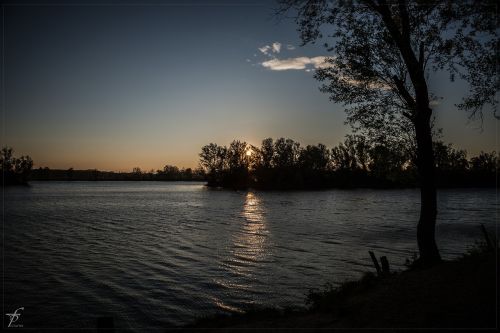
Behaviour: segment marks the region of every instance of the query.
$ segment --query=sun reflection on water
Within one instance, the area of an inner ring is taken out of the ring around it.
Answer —
[[[242,215],[245,219],[245,223],[243,224],[241,233],[234,243],[237,249],[243,249],[245,253],[239,253],[249,259],[258,260],[264,253],[268,232],[264,208],[261,200],[254,192],[247,192],[243,208]]]
[[[261,199],[252,192],[247,192],[243,209],[243,215],[247,220],[248,222],[252,222],[262,227],[264,223],[264,216],[262,204]]]
[[[233,235],[232,247],[230,251],[230,255],[226,262],[228,268],[234,275],[245,277],[251,277],[254,273],[256,267],[260,266],[262,261],[266,259],[268,252],[268,241],[269,231],[267,227],[266,214],[261,198],[253,192],[247,192],[240,216],[242,221],[241,225]]]
[[[270,249],[268,223],[266,219],[266,210],[261,198],[256,194],[252,192],[247,192],[244,198],[243,206],[239,216],[240,225],[235,228],[232,238],[232,243],[228,252],[228,256],[223,260],[222,265],[228,274],[225,274],[214,280],[217,286],[227,293],[239,293],[243,290],[254,290],[256,281],[260,278],[259,273],[266,269],[264,266],[269,262]],[[223,304],[217,298],[212,301],[221,310],[227,312],[235,312],[242,310],[229,304]]]

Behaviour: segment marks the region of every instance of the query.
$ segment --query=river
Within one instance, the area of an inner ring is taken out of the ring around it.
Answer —
[[[285,192],[229,191],[207,189],[202,183],[166,182],[32,182],[30,187],[4,188],[4,301],[7,314],[22,306],[19,323],[25,328],[78,328],[95,327],[97,317],[113,317],[115,327],[132,329],[165,328],[187,323],[198,317],[217,312],[237,312],[253,306],[285,306],[303,304],[308,289],[359,277],[364,272],[373,270],[368,250],[388,257],[392,269],[404,269],[405,258],[411,258],[417,250],[415,235],[419,209],[419,193],[417,189],[395,190],[338,190]],[[479,226],[481,222],[491,231],[495,231],[498,207],[496,189],[450,189],[438,191],[438,246],[446,260],[461,255],[482,238]]]

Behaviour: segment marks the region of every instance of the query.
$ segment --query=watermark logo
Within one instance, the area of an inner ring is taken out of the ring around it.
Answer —
[[[14,323],[18,321],[21,315],[22,314],[18,311],[23,310],[24,312],[24,307],[21,307],[17,309],[12,313],[8,313],[5,315],[9,316],[10,321],[8,325],[9,329],[11,327],[23,327],[23,325],[15,324]]]

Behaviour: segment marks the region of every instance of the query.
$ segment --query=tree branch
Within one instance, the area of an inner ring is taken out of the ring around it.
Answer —
[[[398,2],[400,15],[402,30],[402,34],[404,39],[408,38],[409,40],[410,32],[410,21],[406,5],[406,1],[404,0],[399,0]]]
[[[424,55],[424,44],[425,43],[421,42],[419,48],[419,63],[420,65],[422,70],[424,70],[424,64],[425,60]]]
[[[429,111],[428,107],[429,101],[427,83],[425,79],[424,73],[414,52],[411,46],[411,42],[410,35],[405,35],[400,32],[388,6],[386,0],[380,0],[380,4],[376,9],[381,16],[387,28],[399,49],[405,63],[416,94],[416,104],[420,105],[420,109],[426,113],[430,112]],[[400,2],[400,13],[403,17],[400,18],[403,22],[408,19],[408,12],[404,3]],[[409,24],[407,22],[403,24]],[[404,17],[406,15],[406,19]]]
[[[413,98],[404,85],[403,81],[398,78],[397,76],[393,76],[393,80],[397,87],[398,91],[401,96],[405,101],[409,107],[409,108],[414,110],[416,106],[415,100]]]

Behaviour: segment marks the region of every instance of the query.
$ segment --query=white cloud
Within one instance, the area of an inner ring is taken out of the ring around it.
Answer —
[[[312,72],[316,69],[325,68],[332,66],[334,66],[326,60],[330,57],[325,56],[318,56],[314,57],[299,57],[282,59],[274,58],[268,60],[259,64],[267,69],[275,71],[298,70],[303,70],[308,73]],[[388,85],[381,83],[369,83],[369,87],[372,89],[380,89],[384,90],[391,89]],[[342,78],[347,84],[352,85],[359,85],[364,83],[358,81],[347,78]],[[431,102],[431,106],[437,105],[440,101],[433,100]]]
[[[310,58],[312,65],[313,63],[314,68],[325,68],[330,66],[330,64],[326,62],[327,57],[325,56],[315,56],[317,57]]]
[[[334,65],[326,61],[330,57],[325,56],[318,56],[314,57],[300,57],[281,59],[274,57],[268,60],[262,62],[260,65],[267,69],[275,71],[298,70],[303,70],[306,72],[312,72],[317,69],[326,68]],[[385,84],[381,83],[369,83],[369,87],[372,89],[381,89],[386,90],[391,88]],[[346,83],[352,85],[359,85],[364,83],[358,81],[347,78],[342,78]],[[434,106],[439,104],[439,101],[433,100],[430,104]]]
[[[270,50],[271,50],[271,47],[269,45],[265,45],[265,46],[258,48],[260,52],[266,55],[268,55]]]
[[[282,45],[280,42],[275,42],[270,45],[265,45],[261,47],[258,48],[261,53],[268,56],[272,56],[272,54],[276,54],[280,53]]]
[[[325,62],[326,57],[322,56],[312,57],[313,58],[305,57],[301,57],[282,59],[275,58],[270,60],[265,61],[261,63],[262,66],[271,70],[279,71],[288,70],[302,70],[311,69],[307,67],[319,68],[323,68],[329,65]]]
[[[278,42],[274,42],[272,45],[272,49],[273,53],[279,53],[281,49],[281,46],[282,44]]]

